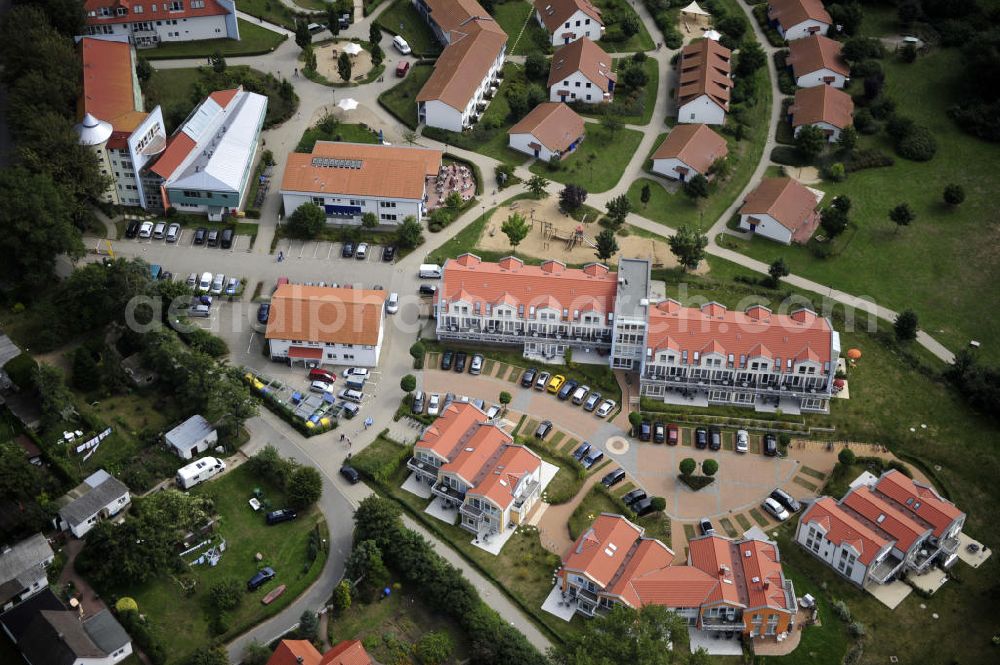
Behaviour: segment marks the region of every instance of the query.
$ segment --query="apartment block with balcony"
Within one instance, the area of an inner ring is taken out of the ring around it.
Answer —
[[[550,260],[539,266],[528,266],[515,257],[507,257],[496,263],[485,262],[472,253],[445,262],[442,285],[436,296],[435,309],[437,318],[436,331],[438,339],[476,344],[521,346],[525,356],[549,360],[561,358],[566,348],[605,351],[611,348],[617,275],[601,264],[593,263],[579,269],[570,269],[558,261]]]
[[[728,405],[751,407],[763,411],[828,413],[840,348],[839,336],[828,320],[807,309],[799,309],[788,315],[779,315],[762,306],[752,306],[744,312],[734,312],[717,303],[707,303],[699,308],[685,307],[675,300],[668,299],[650,307],[645,356],[642,363],[640,392],[643,396],[671,403],[695,406]]]
[[[226,38],[240,40],[235,0],[171,0],[160,2],[147,2],[143,0],[85,0],[84,5],[86,31],[88,35],[124,35],[138,48],[153,48],[162,43]]]
[[[617,275],[617,289],[614,307],[611,356],[612,369],[638,370],[641,366],[645,344],[649,304],[650,282],[650,264],[647,260],[622,258],[619,263],[619,271]]]

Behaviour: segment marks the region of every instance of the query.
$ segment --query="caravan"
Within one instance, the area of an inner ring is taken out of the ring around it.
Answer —
[[[204,457],[179,469],[176,475],[176,481],[179,487],[186,490],[225,471],[226,467],[225,462],[213,457]]]

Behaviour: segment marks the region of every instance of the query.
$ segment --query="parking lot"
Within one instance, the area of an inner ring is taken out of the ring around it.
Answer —
[[[161,245],[171,250],[190,249],[217,252],[247,252],[251,250],[251,235],[235,235],[231,247],[224,249],[219,246],[211,247],[206,244],[194,245],[195,229],[182,227],[180,231],[176,242],[167,242],[163,239],[147,238],[122,238],[116,242],[120,244]]]
[[[329,241],[312,241],[294,240],[285,238],[279,241],[275,248],[274,255],[281,253],[285,259],[298,259],[324,261],[336,260],[349,261],[354,261],[358,263],[383,263],[382,256],[384,245],[369,244],[365,259],[359,259],[356,255],[351,257],[342,257],[344,243]],[[386,264],[392,266],[393,261]]]

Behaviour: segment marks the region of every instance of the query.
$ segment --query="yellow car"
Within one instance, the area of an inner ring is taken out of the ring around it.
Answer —
[[[547,386],[547,390],[549,393],[556,394],[559,390],[566,380],[564,376],[560,375],[554,375],[550,380]]]

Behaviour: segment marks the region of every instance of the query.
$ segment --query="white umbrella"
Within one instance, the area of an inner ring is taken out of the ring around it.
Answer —
[[[337,104],[338,107],[346,111],[350,111],[356,109],[359,105],[358,101],[352,98],[347,98],[340,100]]]
[[[705,38],[715,41],[717,41],[721,38],[721,34],[715,30],[707,30],[704,34]]]
[[[360,53],[363,49],[360,45],[354,42],[350,42],[344,46],[343,51],[350,55],[356,55]]]

